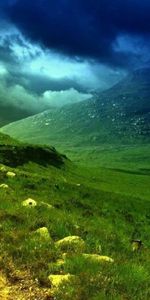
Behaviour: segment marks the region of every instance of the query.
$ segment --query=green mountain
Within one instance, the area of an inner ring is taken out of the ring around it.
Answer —
[[[142,70],[135,71],[122,81],[110,89],[102,93],[95,93],[93,98],[78,104],[68,105],[59,109],[55,108],[17,122],[9,124],[1,129],[2,132],[10,134],[10,135],[23,141],[29,141],[33,143],[37,143],[52,144],[57,147],[66,149],[72,146],[97,146],[103,144],[123,144],[146,143],[150,141],[150,73],[150,69],[140,69]]]
[[[33,115],[33,113],[29,111],[9,105],[5,105],[5,106],[0,103],[0,126],[3,126],[11,122],[15,122],[14,121],[20,120],[29,116]]]
[[[0,134],[0,263],[0,299],[44,299],[69,300],[128,299],[138,300],[143,299],[150,299],[150,266],[149,262],[150,256],[150,243],[149,234],[150,230],[149,197],[149,170],[145,168],[129,171],[130,164],[126,160],[126,169],[110,169],[102,168],[78,167],[51,147],[45,147],[20,143],[6,135]],[[57,289],[50,278],[54,276],[58,280],[59,276],[64,276],[68,274],[72,274],[70,282],[63,281]],[[70,239],[75,236],[80,244],[61,244],[62,240],[67,237]],[[134,239],[140,239],[143,244],[139,250],[133,252],[133,243]],[[137,155],[133,159],[137,161]]]

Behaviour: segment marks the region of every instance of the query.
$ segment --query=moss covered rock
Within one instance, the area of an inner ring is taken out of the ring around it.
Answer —
[[[22,206],[27,207],[33,207],[37,206],[37,202],[33,199],[31,198],[29,198],[27,199],[22,202]]]
[[[9,178],[14,178],[16,175],[16,173],[9,171],[6,173],[6,176]]]
[[[85,243],[83,239],[81,237],[77,236],[67,236],[69,237],[65,237],[65,238],[60,240],[56,242],[56,245],[60,250],[69,252],[82,253],[85,249]]]
[[[91,261],[99,263],[100,262],[109,262],[113,263],[115,261],[113,259],[107,256],[103,256],[96,254],[82,254],[83,257],[88,260],[92,260]]]
[[[0,184],[0,188],[3,189],[8,189],[10,187],[8,185],[3,183],[4,184]]]
[[[0,171],[5,173],[6,171],[7,173],[7,168],[5,166],[1,166],[0,169]]]
[[[50,281],[52,288],[59,288],[61,284],[62,285],[64,283],[68,283],[75,280],[76,276],[75,275],[67,274],[65,275],[50,275],[48,278]]]
[[[50,241],[51,239],[51,237],[47,228],[46,227],[42,227],[42,228],[37,229],[35,233],[37,233],[39,236],[41,238],[45,240],[46,240]]]

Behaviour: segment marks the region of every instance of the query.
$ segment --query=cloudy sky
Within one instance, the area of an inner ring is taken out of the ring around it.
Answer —
[[[0,105],[19,107],[30,112],[38,112],[46,109],[56,104],[56,106],[89,98],[94,90],[103,90],[111,86],[121,79],[129,72],[134,69],[149,66],[150,62],[150,0],[32,0],[0,0]]]

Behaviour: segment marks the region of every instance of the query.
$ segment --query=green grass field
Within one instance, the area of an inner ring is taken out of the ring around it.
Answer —
[[[150,241],[149,237],[150,227],[150,215],[149,166],[148,146],[137,148],[111,148],[106,151],[102,149],[80,149],[68,152],[68,156],[73,159],[73,163],[65,159],[63,165],[51,164],[50,162],[46,165],[43,157],[40,162],[28,156],[26,151],[22,157],[22,144],[18,145],[17,157],[21,156],[12,168],[12,161],[16,154],[15,142],[2,135],[0,143],[5,144],[6,150],[12,143],[14,147],[7,159],[0,153],[1,166],[5,163],[7,171],[12,171],[16,173],[15,178],[8,178],[5,171],[0,171],[0,184],[4,183],[8,185],[8,189],[0,189],[0,218],[1,258],[0,263],[7,276],[12,276],[10,267],[11,261],[17,270],[29,270],[33,277],[38,283],[41,288],[46,287],[51,295],[51,290],[48,276],[52,274],[72,274],[76,276],[74,281],[69,284],[62,284],[50,299],[63,300],[92,300],[111,299],[115,300],[138,299],[150,299]],[[114,263],[103,262],[99,263],[85,259],[81,254],[72,254],[65,259],[63,265],[57,265],[57,260],[62,258],[63,252],[56,247],[55,241],[71,235],[80,236],[85,242],[86,246],[85,253],[93,254],[106,255],[114,259]],[[40,239],[34,232],[41,227],[47,227],[51,237],[49,241]],[[131,239],[141,239],[143,243],[142,251],[132,252]],[[22,201],[28,198],[32,198],[39,204],[33,208],[22,207]],[[53,208],[49,208],[46,204],[51,204]],[[60,159],[60,154],[54,158]]]

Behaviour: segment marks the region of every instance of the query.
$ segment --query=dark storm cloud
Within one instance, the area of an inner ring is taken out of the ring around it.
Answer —
[[[5,16],[21,30],[26,36],[32,40],[40,43],[49,48],[72,56],[87,57],[97,59],[102,62],[109,64],[114,64],[119,65],[128,63],[128,53],[115,52],[113,45],[119,35],[126,34],[133,36],[139,36],[146,40],[149,36],[150,32],[150,0],[111,0],[71,0],[17,0],[11,1],[7,0],[2,0],[1,7],[5,13]]]

